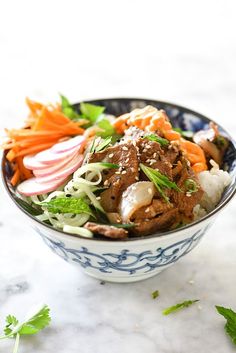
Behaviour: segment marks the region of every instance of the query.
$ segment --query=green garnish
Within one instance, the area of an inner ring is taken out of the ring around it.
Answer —
[[[155,299],[158,297],[159,297],[159,291],[158,290],[154,290],[156,291],[152,292],[152,298]]]
[[[162,314],[165,315],[169,315],[169,314],[177,311],[190,306],[191,305],[199,301],[200,300],[188,300],[183,302],[167,308],[162,311]]]
[[[100,152],[106,148],[111,144],[112,138],[113,137],[108,137],[106,138],[100,142],[101,143],[96,144],[96,137],[94,140],[91,147],[90,152],[91,153],[95,153]]]
[[[159,143],[161,146],[165,146],[169,144],[169,141],[167,139],[157,136],[159,135],[152,134],[150,134],[143,137],[151,141],[155,141]]]
[[[236,346],[236,312],[235,312],[231,309],[220,306],[216,306],[216,308],[219,314],[221,314],[227,321],[224,328],[225,328],[225,332],[229,335],[234,345],[235,344]]]
[[[192,139],[194,134],[194,132],[189,130],[183,130],[180,128],[173,128],[173,130],[180,133],[182,137],[189,139]]]
[[[41,206],[46,207],[48,211],[54,214],[60,213],[66,213],[79,214],[84,213],[93,216],[93,215],[92,211],[87,203],[82,198],[68,197],[59,197],[46,202],[40,202]]]
[[[61,101],[61,108],[63,113],[72,120],[78,120],[82,118],[76,111],[75,108],[74,108],[66,97],[62,95],[60,95]]]
[[[97,120],[101,115],[104,112],[105,108],[105,107],[100,106],[82,102],[81,104],[80,102],[80,110],[83,115],[84,118],[90,120],[91,123],[95,123]]]
[[[186,179],[184,183],[184,184],[186,188],[188,193],[194,193],[198,191],[198,186],[196,182],[197,181],[195,181],[192,179]]]
[[[96,125],[101,129],[103,130],[96,133],[97,136],[101,136],[102,138],[106,138],[111,136],[115,134],[116,132],[114,128],[110,122],[109,120],[105,118],[99,121],[98,121]]]
[[[167,177],[158,171],[152,168],[148,167],[141,163],[140,166],[141,169],[149,179],[149,180],[153,182],[156,188],[164,199],[165,199],[166,202],[169,202],[169,200],[167,196],[165,194],[163,190],[166,188],[169,189],[173,189],[180,192],[183,191],[175,184],[177,183],[173,182]]]
[[[50,315],[50,308],[46,305],[42,305],[36,312],[31,315],[23,322],[19,323],[15,316],[11,315],[8,315],[5,320],[6,320],[6,325],[4,331],[5,335],[1,336],[0,339],[15,338],[15,343],[13,353],[17,353],[19,345],[19,340],[21,335],[31,335],[37,333],[43,329],[48,326],[51,320]]]
[[[119,168],[120,166],[116,164],[112,163],[100,162],[101,163],[97,163],[106,168],[115,169]]]

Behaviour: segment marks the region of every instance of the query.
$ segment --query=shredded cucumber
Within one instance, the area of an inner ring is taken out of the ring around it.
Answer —
[[[93,237],[93,233],[87,229],[83,227],[77,227],[66,225],[63,227],[63,231],[73,234],[80,235],[84,237],[91,238]]]

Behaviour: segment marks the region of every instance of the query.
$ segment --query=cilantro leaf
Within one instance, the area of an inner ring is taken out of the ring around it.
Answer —
[[[151,141],[155,141],[159,143],[161,146],[165,146],[169,144],[169,141],[166,139],[154,134],[150,134],[143,137]]]
[[[152,293],[152,298],[155,299],[158,297],[159,297],[159,292],[160,291],[156,290]]]
[[[65,197],[59,197],[46,202],[41,202],[41,206],[46,207],[48,211],[55,214],[58,213],[67,213],[78,214],[85,213],[91,215],[93,215],[92,211],[87,203],[81,198],[69,197],[71,198]]]
[[[48,326],[51,320],[49,307],[46,305],[42,305],[32,314],[26,318],[23,322],[19,323],[15,316],[9,314],[6,318],[6,322],[7,324],[4,330],[5,335],[0,337],[0,339],[15,338],[15,343],[13,353],[17,353],[19,344],[19,340],[21,335],[29,335],[37,333],[43,329]]]
[[[94,124],[101,115],[104,112],[105,108],[105,107],[94,105],[89,103],[85,103],[83,102],[81,103],[80,104],[80,110],[84,117],[91,121]]]
[[[8,315],[5,320],[7,324],[6,325],[4,329],[5,336],[6,335],[10,335],[12,333],[13,327],[17,326],[18,322],[18,321],[15,316],[11,315]]]
[[[61,101],[61,107],[62,111],[66,116],[72,120],[77,120],[81,119],[81,116],[76,112],[75,108],[74,108],[66,97],[62,95],[60,95]]]
[[[188,307],[193,304],[199,301],[200,300],[188,300],[183,302],[167,308],[162,311],[163,315],[169,315],[169,314],[182,309]]]
[[[219,314],[221,314],[227,321],[225,325],[225,330],[226,332],[230,337],[234,345],[235,344],[236,346],[236,312],[235,312],[231,309],[220,306],[216,306],[216,308]]]

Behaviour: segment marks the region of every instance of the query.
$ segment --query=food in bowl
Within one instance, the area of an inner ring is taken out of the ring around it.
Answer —
[[[223,158],[228,148],[228,139],[220,134],[216,124],[210,123],[206,129],[193,132],[174,129],[165,111],[150,105],[136,109],[117,117],[105,114],[103,107],[82,102],[78,112],[63,95],[60,104],[47,106],[27,100],[30,110],[30,114],[23,129],[7,130],[8,140],[4,145],[6,156],[14,172],[11,181],[22,202],[27,204],[32,213],[37,213],[37,219],[62,231],[86,237],[100,237],[112,239],[124,239],[145,236],[155,233],[177,229],[203,217],[218,204],[225,188],[231,181],[230,174],[222,169]]]

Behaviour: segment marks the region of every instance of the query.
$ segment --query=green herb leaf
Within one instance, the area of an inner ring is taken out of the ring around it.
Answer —
[[[159,143],[161,146],[165,146],[169,144],[169,141],[167,139],[157,136],[159,135],[152,134],[150,134],[143,137],[151,141],[155,141]]]
[[[94,124],[101,115],[104,112],[105,108],[105,107],[95,105],[88,103],[82,103],[84,102],[80,103],[80,110],[84,117],[89,120]]]
[[[165,194],[163,190],[164,188],[173,189],[177,191],[181,192],[181,189],[177,186],[175,182],[173,182],[167,177],[158,171],[152,168],[148,167],[141,163],[140,166],[141,169],[149,179],[149,180],[153,182],[156,188],[164,199],[165,199],[166,202],[169,202],[169,200],[167,196]]]
[[[16,338],[13,353],[17,353],[19,344],[19,340],[21,335],[29,335],[37,333],[43,329],[48,326],[51,320],[50,315],[50,310],[47,305],[43,305],[38,308],[36,312],[34,312],[22,322],[20,324],[14,315],[8,315],[6,318],[6,322],[7,324],[4,330],[5,335],[0,337],[0,339],[12,338],[14,337]]]
[[[156,290],[152,293],[152,298],[155,299],[158,297],[159,297],[159,292],[160,291]]]
[[[182,137],[189,139],[192,139],[194,134],[194,132],[189,130],[183,130],[180,128],[173,128],[173,130],[180,133]]]
[[[227,321],[225,325],[225,330],[226,332],[230,337],[234,345],[235,344],[236,346],[236,312],[235,312],[231,309],[220,306],[216,306],[216,308],[219,314],[221,314]]]
[[[6,335],[10,335],[12,331],[13,327],[17,326],[18,322],[18,321],[15,316],[11,315],[8,315],[5,320],[7,324],[6,325],[4,329],[5,336]]]
[[[106,168],[111,169],[116,169],[120,167],[119,165],[112,163],[108,163],[103,162],[99,163],[100,165]]]
[[[184,184],[186,188],[188,193],[194,193],[198,191],[198,186],[195,180],[191,179],[186,179],[184,183]]]
[[[116,133],[115,129],[114,128],[110,122],[109,120],[104,118],[105,119],[100,120],[97,124],[97,126],[103,130],[96,133],[97,136],[101,136],[102,138],[106,138],[111,136]]]
[[[199,301],[200,300],[188,300],[183,302],[167,308],[162,311],[163,315],[169,315],[169,314],[177,311],[190,306],[191,305]]]
[[[71,198],[63,197],[59,197],[46,202],[42,202],[40,203],[42,207],[46,207],[48,211],[54,214],[59,213],[67,213],[78,214],[85,213],[90,215],[93,216],[93,215],[92,211],[87,203],[81,198],[69,197]]]
[[[81,116],[76,112],[75,108],[74,108],[66,97],[62,95],[60,95],[61,101],[61,105],[62,111],[66,116],[72,120],[77,120],[81,119]]]

